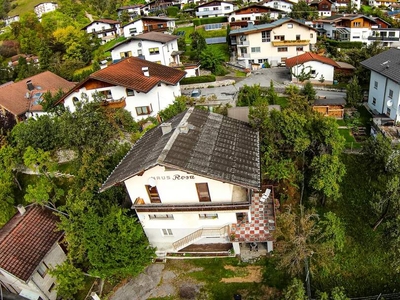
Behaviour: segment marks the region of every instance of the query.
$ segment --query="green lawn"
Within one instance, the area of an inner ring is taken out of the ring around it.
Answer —
[[[12,4],[16,3],[17,5],[17,7],[9,12],[8,14],[9,16],[18,15],[22,16],[21,15],[29,11],[32,11],[33,13],[33,10],[36,5],[45,2],[42,0],[18,0],[14,2],[12,2]],[[52,1],[57,3],[59,1]]]
[[[177,28],[174,33],[175,34],[180,31],[184,31],[185,32],[185,36],[184,34],[186,44],[190,44],[191,42],[190,34],[194,32],[194,26],[188,26],[190,27],[185,27]]]
[[[216,49],[216,51],[223,53],[224,57],[224,61],[229,61],[230,57],[229,56],[229,48],[228,44],[211,44],[213,45],[208,45],[207,47]]]
[[[350,132],[350,129],[339,129],[339,133],[345,138],[345,148],[350,149],[359,149],[363,146],[361,144],[357,142]]]

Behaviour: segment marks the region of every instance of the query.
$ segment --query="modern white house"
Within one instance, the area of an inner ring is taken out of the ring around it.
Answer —
[[[231,28],[234,28],[235,26],[246,27],[248,21],[253,21],[256,25],[266,14],[270,19],[274,20],[278,19],[280,15],[281,16],[286,14],[285,12],[277,9],[263,6],[263,5],[254,4],[249,6],[243,7],[236,10],[229,14],[228,18]]]
[[[372,28],[369,33],[368,39],[368,43],[366,44],[370,44],[376,42],[381,42],[383,47],[400,47],[400,28]]]
[[[39,19],[41,18],[43,14],[53,11],[54,11],[58,8],[58,4],[54,2],[43,2],[34,6],[34,11],[38,18]]]
[[[368,0],[368,5],[374,7],[388,7],[394,4],[399,2],[395,0],[381,0],[383,1],[375,0]]]
[[[97,37],[102,40],[102,44],[110,40],[114,39],[121,34],[120,22],[118,21],[107,19],[100,19],[98,20],[92,21],[91,23],[82,28],[83,31],[84,29],[87,33]]]
[[[57,104],[64,103],[64,106],[72,112],[76,110],[76,106],[78,102],[93,101],[96,95],[100,95],[102,99],[102,104],[111,108],[124,108],[131,113],[135,120],[139,120],[152,116],[156,116],[158,112],[174,102],[176,96],[181,96],[180,81],[185,77],[186,72],[142,59],[135,57],[129,57],[125,59],[93,73],[87,78],[73,88],[61,98]]]
[[[162,17],[145,16],[140,19],[135,20],[125,25],[122,29],[123,34],[126,38],[147,32],[155,31],[160,32],[172,32],[176,27],[174,18]]]
[[[111,51],[112,62],[115,62],[128,57],[135,56],[150,61],[162,64],[163,65],[168,66],[173,63],[180,64],[179,51],[177,42],[178,38],[177,36],[158,32],[148,32],[146,33],[134,36],[122,42],[115,45],[108,50]]]
[[[18,15],[13,15],[15,16],[10,16],[5,19],[4,22],[5,20],[5,25],[8,26],[12,23],[15,22],[19,22],[20,18],[20,16]]]
[[[311,52],[307,52],[301,55],[288,58],[286,61],[286,67],[290,68],[292,78],[292,82],[299,82],[299,75],[311,76],[309,80],[312,83],[316,83],[333,84],[335,68],[340,68],[339,64],[338,64],[333,60],[329,58],[322,56],[316,54]]]
[[[237,62],[247,68],[252,68],[257,65],[257,67],[267,62],[271,65],[278,65],[285,62],[286,59],[312,50],[317,40],[317,33],[316,29],[290,18],[283,18],[268,24],[254,25],[249,23],[248,27],[231,30],[230,34],[232,50],[236,55]]]
[[[293,5],[294,1],[293,2],[288,0],[268,0],[270,1],[265,1],[263,5],[267,7],[277,9],[282,11],[286,13],[290,13],[292,10]]]
[[[62,263],[66,258],[64,251],[59,243],[64,233],[57,230],[58,217],[54,215],[52,210],[35,205],[27,207],[18,206],[19,212],[8,222],[0,229],[0,281],[1,287],[6,289],[8,292],[19,295],[27,299],[34,300],[44,299],[51,300],[56,300],[57,296],[55,278],[50,275],[48,271],[57,265]]]
[[[120,21],[123,14],[127,14],[131,19],[135,18],[141,15],[141,9],[142,9],[144,5],[142,4],[138,4],[134,5],[128,5],[117,8],[117,14]]]
[[[371,71],[370,80],[368,100],[368,106],[374,115],[378,115],[383,119],[384,115],[394,124],[400,120],[400,49],[392,48],[361,62],[362,66]]]
[[[241,251],[239,243],[262,242],[267,244],[268,250],[272,251],[272,240],[269,232],[275,228],[275,217],[273,205],[267,207],[267,202],[261,203],[259,195],[261,186],[259,146],[259,134],[248,123],[192,107],[148,132],[136,143],[107,179],[99,191],[106,190],[117,184],[123,183],[128,191],[134,209],[152,246],[156,247],[158,257],[164,257],[174,253],[191,252],[226,253],[230,250],[237,254]],[[267,201],[266,195],[261,201]],[[270,198],[272,204],[272,194]]]
[[[205,3],[198,6],[196,12],[196,17],[201,18],[215,17],[219,17],[226,16],[233,12],[234,8],[233,4],[231,2],[217,1],[212,1]]]

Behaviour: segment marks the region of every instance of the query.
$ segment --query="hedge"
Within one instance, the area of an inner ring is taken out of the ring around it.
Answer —
[[[228,18],[226,17],[213,17],[209,18],[203,18],[195,19],[193,20],[193,24],[196,26],[207,24],[219,23],[223,23],[228,22]]]
[[[340,41],[330,40],[326,40],[326,44],[327,42],[331,47],[347,49],[360,48],[363,46],[363,43],[361,42]]]
[[[181,85],[190,84],[201,83],[210,82],[214,82],[216,81],[216,77],[213,75],[203,75],[205,76],[190,77],[182,79],[180,83]]]

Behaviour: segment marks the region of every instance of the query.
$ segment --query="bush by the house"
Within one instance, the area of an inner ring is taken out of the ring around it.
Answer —
[[[364,45],[363,44],[362,42],[339,41],[331,40],[327,39],[326,42],[326,43],[332,47],[336,48],[351,49],[356,48],[360,48]]]
[[[205,76],[190,77],[182,79],[180,83],[182,85],[188,84],[203,83],[208,82],[212,82],[216,81],[216,77],[213,75],[203,75]]]
[[[195,19],[193,20],[193,24],[196,26],[207,24],[220,23],[228,22],[228,21],[227,17],[213,17],[211,18],[203,18]]]

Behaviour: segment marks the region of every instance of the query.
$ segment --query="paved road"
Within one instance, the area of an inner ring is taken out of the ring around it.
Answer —
[[[255,84],[259,84],[263,87],[269,87],[272,79],[277,92],[283,92],[285,87],[291,83],[291,78],[289,70],[285,68],[276,68],[270,68],[253,71],[251,75],[243,79],[237,81],[235,85],[211,88],[202,88],[202,95],[207,97],[209,96],[216,95],[220,103],[224,104],[228,103],[234,106],[235,102],[235,98],[240,88],[246,85],[251,86]],[[317,95],[323,97],[330,99],[339,99],[344,100],[345,93],[325,90],[317,90]],[[190,90],[182,92],[185,94],[190,94]]]

